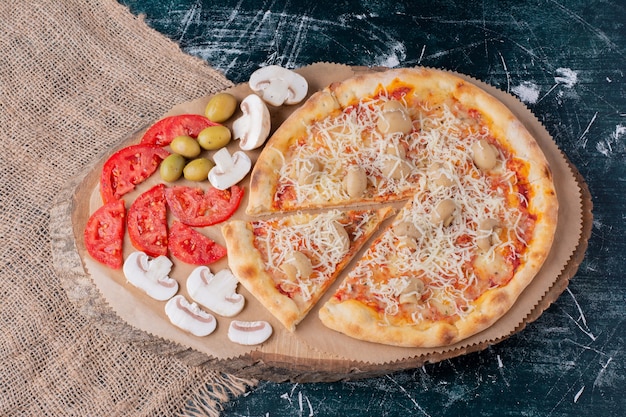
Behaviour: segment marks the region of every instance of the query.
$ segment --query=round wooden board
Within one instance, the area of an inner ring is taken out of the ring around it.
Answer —
[[[369,377],[416,367],[484,349],[523,329],[526,325],[537,319],[562,293],[577,270],[584,257],[592,227],[592,202],[586,183],[574,166],[565,159],[579,186],[582,203],[582,229],[579,241],[566,266],[540,301],[513,332],[498,339],[433,354],[416,356],[386,363],[374,363],[342,359],[314,349],[296,337],[281,336],[280,343],[273,343],[231,358],[220,359],[187,346],[163,338],[129,324],[119,316],[117,311],[109,305],[85,266],[85,261],[81,255],[84,251],[82,240],[85,210],[89,209],[89,199],[97,185],[98,174],[106,157],[117,149],[113,149],[87,168],[84,174],[67,184],[57,197],[51,213],[51,234],[54,265],[60,280],[69,297],[83,314],[97,326],[126,342],[162,354],[171,355],[190,365],[205,366],[241,376],[275,381],[322,382]],[[317,64],[298,70],[305,75],[313,75],[330,66],[337,76],[344,77],[346,72],[355,73],[373,70],[361,67],[353,68],[331,64]],[[499,98],[511,99],[509,95],[492,88],[489,92]],[[277,126],[288,114],[280,114],[273,117],[273,127]],[[310,85],[311,92],[326,86],[325,82]],[[136,139],[141,131],[122,142],[121,147]],[[239,87],[239,94],[246,91]]]

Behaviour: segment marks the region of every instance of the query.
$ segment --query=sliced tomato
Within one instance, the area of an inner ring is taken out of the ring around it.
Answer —
[[[217,125],[217,123],[211,121],[207,118],[201,115],[193,114],[184,114],[164,118],[154,123],[144,134],[140,143],[161,146],[166,146],[170,144],[175,137],[184,135],[196,138],[201,130],[207,127]]]
[[[226,190],[221,190],[211,187],[206,189],[183,186],[178,186],[167,188],[165,192],[168,206],[176,218],[186,225],[198,227],[209,226],[223,221],[229,218],[238,208],[244,194],[244,188],[235,185]]]
[[[138,144],[140,145],[133,145],[123,148],[112,155],[105,163],[102,170],[100,182],[100,191],[104,204],[120,199],[125,194],[133,190],[136,185],[144,181],[154,173],[160,164],[170,153],[166,150],[158,146]]]
[[[125,223],[125,204],[123,200],[118,200],[104,205],[95,211],[89,218],[86,225],[84,233],[84,240],[87,251],[95,260],[113,269],[120,269],[123,263],[123,255],[122,251]]]
[[[168,251],[167,242],[167,212],[165,196],[165,186],[162,184],[158,184],[137,197],[128,210],[127,223],[127,227],[130,240],[134,247],[144,252],[149,256],[156,257],[161,255],[166,256]]]
[[[169,240],[168,247],[173,256],[186,263],[196,265],[208,265],[222,258],[226,255],[226,248],[225,248],[206,236],[186,225],[178,221],[174,221],[169,232]]]

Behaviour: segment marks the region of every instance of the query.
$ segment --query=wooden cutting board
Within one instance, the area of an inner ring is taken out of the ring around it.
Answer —
[[[52,247],[55,269],[69,298],[75,303],[79,310],[97,326],[126,342],[161,354],[172,355],[191,365],[205,366],[241,376],[277,381],[318,382],[367,377],[415,367],[483,349],[519,331],[536,319],[564,291],[583,259],[592,227],[591,198],[584,179],[554,144],[549,135],[532,114],[515,98],[492,87],[479,83],[481,87],[507,104],[535,135],[541,135],[546,144],[543,151],[555,161],[555,177],[560,176],[569,189],[573,181],[577,190],[559,194],[561,206],[574,206],[579,209],[560,212],[559,227],[572,222],[580,224],[580,234],[565,254],[551,256],[567,256],[562,271],[549,277],[542,285],[545,290],[539,300],[528,307],[518,306],[523,314],[512,330],[500,335],[478,338],[474,342],[462,343],[451,348],[431,351],[418,350],[395,352],[390,346],[375,346],[383,359],[364,357],[352,358],[319,349],[307,339],[281,329],[278,323],[272,322],[275,332],[268,343],[252,348],[235,346],[226,341],[224,333],[228,325],[219,325],[217,334],[211,339],[200,339],[184,334],[168,323],[158,304],[131,288],[119,275],[93,265],[86,252],[82,238],[85,222],[97,201],[97,188],[100,170],[107,157],[120,148],[139,141],[142,131],[125,138],[120,144],[86,169],[83,175],[71,181],[58,195],[51,213],[51,227]],[[340,80],[359,72],[372,71],[367,68],[320,63],[297,70],[309,81],[310,93],[319,90],[332,81]],[[167,115],[179,114],[191,111],[201,113],[209,97],[204,97],[175,107]],[[250,295],[240,290],[249,300],[242,319],[253,319],[264,313]],[[271,108],[273,131],[296,107]],[[241,100],[252,91],[245,85],[240,85],[228,90]],[[245,200],[238,211],[242,216]],[[232,153],[238,144],[231,143]],[[216,265],[215,271],[226,265]],[[331,334],[319,337],[336,337]],[[562,201],[565,195],[569,201]],[[258,152],[251,156],[256,159]],[[186,267],[180,266],[178,272]]]

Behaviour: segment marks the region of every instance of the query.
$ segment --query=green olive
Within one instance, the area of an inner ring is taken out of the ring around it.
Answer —
[[[205,109],[205,116],[210,120],[217,123],[221,123],[229,119],[235,112],[237,105],[237,99],[232,95],[228,93],[218,93],[209,100]]]
[[[198,158],[189,162],[184,168],[184,178],[191,181],[202,181],[207,180],[208,176],[208,172],[212,169],[215,164],[210,160],[206,158]]]
[[[185,158],[181,155],[177,154],[171,154],[161,162],[159,170],[162,180],[169,182],[173,182],[179,179],[183,173],[183,170],[186,162]]]
[[[225,146],[230,142],[231,138],[231,131],[227,127],[220,125],[212,126],[203,129],[198,135],[197,140],[201,147],[206,150],[216,150],[221,148]]]
[[[183,156],[187,158],[195,158],[200,154],[201,150],[200,146],[197,141],[197,140],[189,136],[183,136],[185,135],[175,137],[170,144],[170,147],[173,152]]]

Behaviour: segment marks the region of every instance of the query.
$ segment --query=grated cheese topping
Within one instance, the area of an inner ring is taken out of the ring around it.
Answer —
[[[516,174],[507,167],[508,155],[499,148],[498,165],[486,175],[473,164],[470,148],[475,141],[489,138],[490,134],[485,128],[478,129],[469,121],[454,114],[447,105],[434,110],[422,108],[419,117],[419,128],[412,132],[406,142],[406,153],[417,173],[413,186],[415,193],[410,201],[401,211],[391,227],[372,245],[348,276],[340,292],[346,297],[357,297],[374,301],[387,317],[396,315],[402,310],[414,322],[436,317],[464,316],[472,311],[472,302],[482,291],[499,283],[485,282],[480,270],[481,265],[500,271],[513,273],[505,258],[516,253],[516,245],[525,244],[527,214],[516,207],[524,205],[524,197],[515,191]],[[450,225],[436,224],[432,219],[432,212],[439,201],[452,200],[457,207]],[[393,226],[405,223],[413,224],[419,233],[414,245],[402,244],[406,239]],[[407,298],[401,297],[416,279],[425,284],[423,292],[413,294],[413,302],[404,302]],[[479,230],[479,222],[484,219],[495,219],[498,223],[498,230]],[[491,238],[492,246],[485,252],[477,251],[476,240],[485,237]],[[436,185],[433,179],[442,174],[451,180],[452,185]]]
[[[365,210],[356,212],[352,224],[346,214],[338,210],[333,210],[316,215],[300,213],[291,216],[267,220],[260,220],[253,223],[255,231],[255,244],[265,255],[265,267],[273,277],[283,277],[276,283],[283,292],[290,294],[299,293],[304,301],[310,300],[320,286],[333,277],[338,265],[343,261],[350,250],[352,243],[361,239],[366,231],[366,227],[377,217],[374,211]],[[298,275],[295,280],[289,280],[281,269],[282,264],[289,261],[294,251],[300,251],[310,259],[313,269],[312,275],[305,277]]]
[[[415,172],[415,167],[410,160],[404,160],[399,156],[402,138],[402,134],[393,134],[384,136],[375,128],[383,103],[389,100],[384,99],[362,101],[338,114],[327,117],[307,127],[307,136],[290,148],[290,155],[280,170],[277,190],[275,194],[276,201],[289,189],[294,190],[296,206],[304,202],[318,204],[329,202],[349,201],[349,197],[342,187],[342,179],[350,165],[358,164],[365,170],[368,180],[368,197],[373,199],[377,197],[392,195],[400,195],[412,189],[413,180],[407,176],[395,179],[388,178],[384,174],[393,164],[408,163],[411,170]],[[310,172],[313,162],[320,168]],[[301,181],[303,176],[309,177],[309,181]]]

